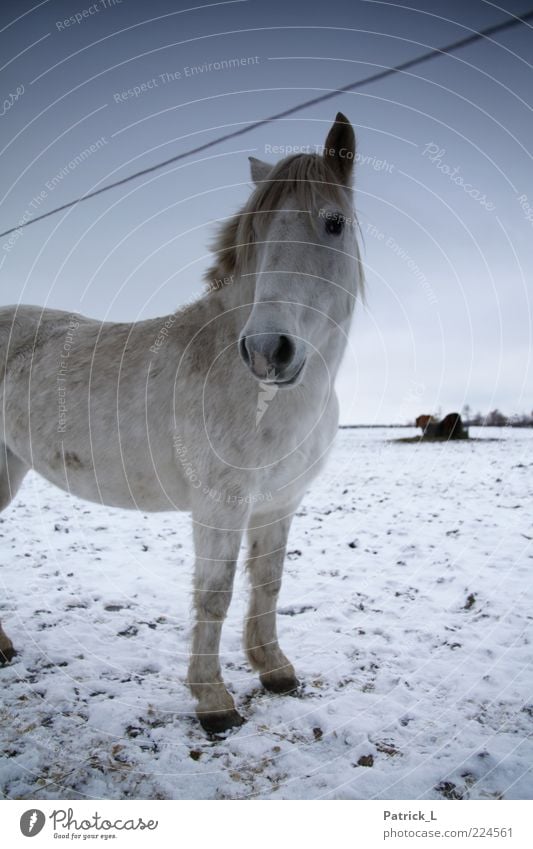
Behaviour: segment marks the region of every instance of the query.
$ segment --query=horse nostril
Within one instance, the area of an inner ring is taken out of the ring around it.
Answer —
[[[272,380],[282,377],[295,358],[296,352],[296,344],[291,336],[274,333],[257,332],[241,336],[238,343],[240,355],[243,361],[259,379]]]
[[[247,338],[244,336],[242,336],[239,341],[239,351],[242,358],[244,362],[248,365],[250,365],[250,355],[247,346]]]
[[[295,354],[295,345],[291,338],[282,334],[279,338],[277,346],[272,354],[272,361],[274,366],[278,368],[283,368],[290,364]]]

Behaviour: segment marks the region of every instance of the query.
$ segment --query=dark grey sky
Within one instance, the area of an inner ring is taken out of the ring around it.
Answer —
[[[103,318],[130,320],[166,313],[200,291],[214,221],[233,212],[249,193],[248,154],[275,161],[267,146],[321,144],[337,109],[346,113],[356,128],[360,154],[356,183],[367,273],[367,304],[359,307],[338,385],[344,422],[404,421],[423,411],[500,407],[509,412],[533,409],[531,301],[533,260],[532,73],[533,29],[522,25],[487,40],[305,111],[25,229],[13,243],[0,243],[2,301],[46,304]],[[339,0],[334,3],[245,0],[218,4],[124,1],[22,3],[3,2],[0,37],[2,46],[1,229],[224,132],[442,45],[528,9],[533,2],[420,2],[412,4]],[[236,69],[192,71],[202,65],[235,58],[249,61]],[[68,163],[93,144],[97,148],[75,168]],[[139,95],[126,93],[145,84]]]

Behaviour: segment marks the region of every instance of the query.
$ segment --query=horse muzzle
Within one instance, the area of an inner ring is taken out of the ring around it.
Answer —
[[[289,387],[295,385],[301,377],[306,361],[306,353],[303,343],[286,334],[267,332],[242,335],[239,341],[239,350],[241,357],[256,379],[262,382],[273,384],[280,387]]]

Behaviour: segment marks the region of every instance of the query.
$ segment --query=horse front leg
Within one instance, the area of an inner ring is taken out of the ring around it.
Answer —
[[[287,693],[295,691],[299,685],[293,666],[282,651],[278,642],[276,623],[276,609],[281,583],[287,540],[292,519],[292,512],[288,516],[255,518],[254,522],[256,526],[248,529],[249,547],[249,556],[247,562],[247,568],[251,584],[250,602],[245,625],[245,648],[249,661],[254,669],[259,670],[261,683],[269,691],[277,693]]]
[[[219,657],[219,649],[222,626],[231,600],[236,564],[244,528],[238,528],[239,520],[245,525],[246,517],[241,517],[217,515],[216,526],[212,514],[209,518],[209,524],[193,512],[195,552],[194,598],[195,620],[188,677],[189,688],[197,701],[197,715],[202,726],[208,733],[218,733],[242,724],[243,720],[235,708],[233,698],[227,690],[222,679]]]

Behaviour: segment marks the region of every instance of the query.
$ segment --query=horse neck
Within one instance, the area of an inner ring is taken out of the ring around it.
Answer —
[[[189,327],[192,334],[216,319],[216,331],[223,327],[225,333],[238,335],[246,320],[243,310],[237,308],[240,306],[251,305],[253,301],[253,288],[252,277],[238,278],[234,277],[230,283],[211,289],[193,302],[184,307],[179,307],[173,315],[178,319],[182,318]]]
[[[255,278],[253,274],[235,277],[233,281],[208,294],[207,298],[212,300],[212,304],[213,314],[224,312],[231,312],[230,320],[234,320],[240,325],[244,326],[243,321],[243,309],[238,309],[239,307],[251,309],[253,305],[255,286]]]

